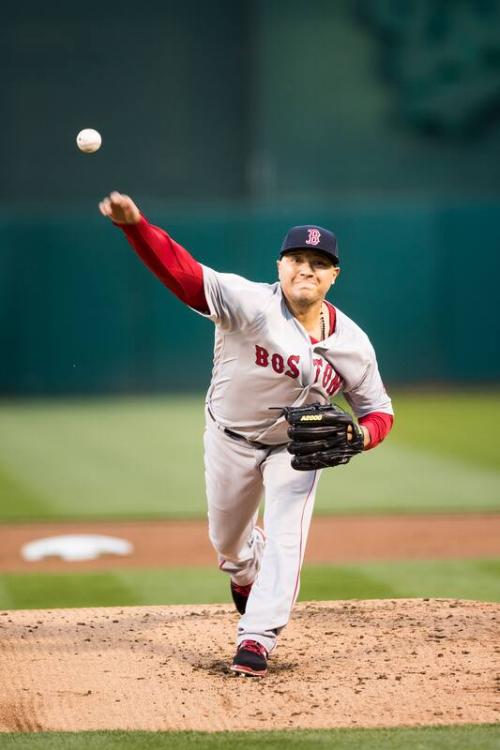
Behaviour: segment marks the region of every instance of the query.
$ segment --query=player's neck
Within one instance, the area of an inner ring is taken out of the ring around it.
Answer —
[[[310,335],[317,339],[321,339],[321,313],[323,304],[323,300],[319,300],[309,305],[300,305],[291,301],[286,299],[287,306],[294,316],[301,324]]]

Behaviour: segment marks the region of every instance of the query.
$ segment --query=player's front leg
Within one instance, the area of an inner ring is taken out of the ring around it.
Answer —
[[[299,472],[291,468],[289,453],[284,449],[278,449],[269,455],[263,466],[263,473],[265,488],[265,511],[264,520],[266,535],[266,543],[259,573],[245,612],[239,623],[238,642],[250,639],[262,643],[269,653],[274,649],[278,633],[287,623],[299,592],[300,576],[320,472]]]

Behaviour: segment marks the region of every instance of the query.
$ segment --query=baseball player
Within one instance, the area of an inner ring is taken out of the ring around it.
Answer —
[[[131,198],[114,191],[99,204],[100,212],[120,227],[143,262],[180,300],[215,324],[215,342],[212,380],[206,397],[205,470],[210,540],[216,550],[220,569],[230,575],[231,594],[239,614],[236,655],[231,666],[233,672],[262,678],[280,632],[286,625],[299,591],[299,579],[321,468],[347,463],[351,457],[380,443],[391,429],[394,412],[378,371],[376,356],[367,336],[356,324],[324,298],[340,274],[337,240],[330,231],[314,225],[291,228],[285,237],[277,264],[279,280],[274,284],[256,283],[237,275],[219,273],[197,261],[165,231],[150,224]],[[357,419],[330,404],[332,398],[342,390]],[[264,533],[256,524],[261,497],[265,496]]]

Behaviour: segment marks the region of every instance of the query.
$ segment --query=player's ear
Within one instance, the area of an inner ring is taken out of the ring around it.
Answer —
[[[332,285],[334,284],[339,275],[341,270],[339,266],[334,266],[333,268],[333,272],[334,272],[331,284]]]

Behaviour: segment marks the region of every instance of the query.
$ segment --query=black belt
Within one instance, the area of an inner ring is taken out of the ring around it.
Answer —
[[[254,441],[248,439],[242,435],[235,432],[227,428],[220,426],[216,421],[214,416],[211,411],[207,405],[207,410],[209,415],[214,423],[218,425],[226,435],[234,440],[242,441],[253,447],[257,449],[267,449],[275,446],[268,445]]]

